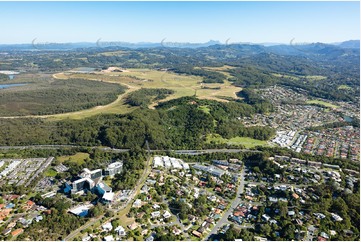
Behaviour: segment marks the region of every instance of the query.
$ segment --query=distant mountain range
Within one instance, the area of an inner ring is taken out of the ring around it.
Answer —
[[[110,42],[99,39],[97,42],[93,43],[89,42],[69,43],[40,43],[35,40],[30,44],[0,44],[0,51],[11,50],[18,50],[39,51],[43,50],[50,51],[72,50],[82,48],[122,48],[157,48],[161,47],[176,48],[198,48],[223,45],[224,46],[234,46],[239,45],[244,46],[248,45],[268,48],[267,49],[272,52],[276,52],[279,54],[289,54],[312,50],[313,51],[317,49],[320,51],[328,48],[337,47],[347,49],[360,49],[360,40],[350,40],[338,43],[333,43],[329,44],[323,43],[295,43],[291,41],[290,44],[272,43],[252,43],[248,42],[232,43],[230,39],[223,43],[213,40],[203,43],[191,43],[171,42],[164,38],[160,43],[142,42],[137,43],[121,42]]]

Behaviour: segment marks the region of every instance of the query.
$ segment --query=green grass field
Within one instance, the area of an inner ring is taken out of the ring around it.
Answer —
[[[317,104],[323,106],[327,108],[338,108],[338,106],[324,101],[318,100],[310,100],[305,102],[308,104]]]
[[[45,176],[50,177],[54,177],[58,174],[57,173],[54,169],[50,168],[48,169],[44,172],[44,174]]]
[[[337,89],[340,90],[352,90],[352,87],[351,87],[347,85],[340,85],[340,87],[339,85]]]
[[[84,153],[80,152],[74,155],[70,156],[63,156],[57,157],[57,160],[61,162],[63,162],[67,160],[71,160],[69,161],[76,163],[80,165],[84,163],[87,158],[89,158],[89,154],[88,153]]]
[[[252,148],[258,146],[268,146],[268,145],[267,141],[264,141],[251,138],[247,137],[235,137],[230,139],[226,139],[217,134],[211,134],[213,135],[208,135],[207,138],[206,142],[209,143],[213,142],[217,144],[223,144],[225,143],[233,145],[243,145],[247,148]]]

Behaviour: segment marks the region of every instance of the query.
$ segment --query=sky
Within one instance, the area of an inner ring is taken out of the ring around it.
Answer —
[[[95,42],[100,39],[102,41],[151,42],[158,43],[165,39],[166,42],[186,42],[199,43],[214,40],[231,43],[247,42],[258,43],[289,43],[293,38],[293,43],[318,42],[331,43],[354,39],[360,39],[360,2],[0,2],[0,44],[31,43],[35,38],[38,43]]]

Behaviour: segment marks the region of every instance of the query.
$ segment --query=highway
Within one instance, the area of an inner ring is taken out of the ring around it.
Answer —
[[[90,146],[88,147],[72,145],[31,145],[27,146],[0,146],[0,150],[19,149],[51,149],[74,148],[82,148],[99,149],[105,151],[117,153],[127,152],[131,149],[119,149],[108,147],[104,147]],[[243,149],[205,149],[203,150],[150,150],[151,153],[164,152],[174,152],[175,154],[182,155],[197,155],[211,153],[234,153],[245,152],[260,153],[262,152],[257,150]]]

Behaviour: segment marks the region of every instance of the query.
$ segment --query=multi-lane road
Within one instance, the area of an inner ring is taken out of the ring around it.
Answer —
[[[70,145],[31,145],[27,146],[0,146],[0,150],[19,149],[51,149],[74,148],[82,148],[99,149],[104,151],[118,153],[127,152],[131,149],[118,149],[109,147],[105,147],[89,146],[89,147]],[[230,153],[247,152],[258,153],[262,152],[257,150],[243,149],[205,149],[203,150],[150,150],[151,153],[162,152],[174,152],[175,154],[186,155],[197,155],[211,153]]]

